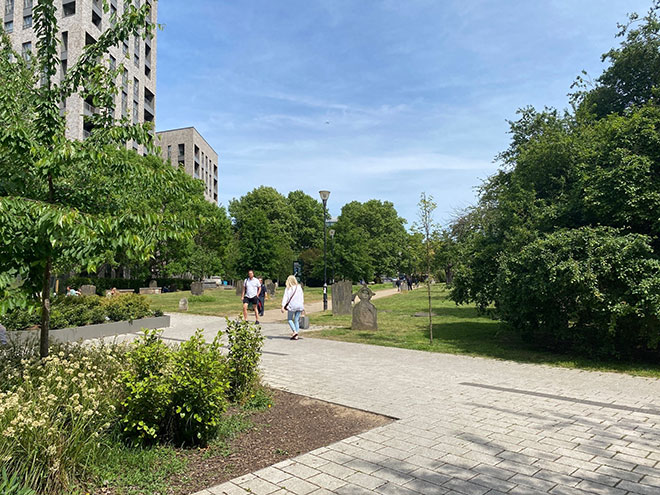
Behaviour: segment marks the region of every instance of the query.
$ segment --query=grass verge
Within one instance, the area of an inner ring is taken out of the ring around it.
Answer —
[[[333,316],[329,313],[310,315],[312,325],[331,327],[319,331],[309,332],[306,336],[335,340],[443,353],[468,355],[530,363],[544,364],[562,367],[601,371],[621,372],[642,376],[660,378],[660,364],[650,363],[594,360],[583,357],[538,349],[500,322],[479,314],[474,306],[457,306],[448,297],[448,293],[444,286],[435,286],[432,291],[433,311],[433,344],[429,343],[428,317],[416,317],[416,313],[428,312],[427,294],[425,288],[372,301],[378,309],[379,331],[354,331],[350,330],[351,316]]]

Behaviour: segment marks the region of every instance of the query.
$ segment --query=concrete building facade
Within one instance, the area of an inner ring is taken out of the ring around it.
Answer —
[[[219,175],[218,154],[193,126],[186,128],[176,129],[157,132],[157,141],[160,147],[163,159],[170,162],[174,166],[180,166],[189,175],[204,182],[204,195],[207,200],[216,204],[218,200]]]
[[[118,93],[115,103],[115,118],[124,116],[134,123],[155,122],[156,68],[157,38],[155,29],[153,35],[148,40],[136,35],[118,47],[111,48],[107,62],[111,68],[123,64],[123,70],[117,81]],[[103,12],[103,0],[55,0],[59,30],[61,67],[56,79],[60,79],[79,57],[86,45],[94,43],[113,22],[114,16],[120,16],[130,4],[139,6],[145,2],[151,5],[150,23],[157,24],[157,2],[152,0],[108,0],[109,12]],[[0,12],[3,30],[9,34],[15,51],[26,57],[36,49],[36,35],[33,28],[33,6],[39,0],[0,0]],[[81,96],[74,95],[61,104],[66,117],[68,138],[82,140],[89,134],[90,128],[84,117],[99,111],[88,101],[84,101]],[[134,142],[127,144],[137,151],[142,152]]]

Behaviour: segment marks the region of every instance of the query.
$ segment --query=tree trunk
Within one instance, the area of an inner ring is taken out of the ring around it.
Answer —
[[[48,357],[49,351],[49,338],[50,320],[51,306],[50,285],[50,281],[52,266],[52,261],[51,257],[48,257],[44,273],[41,299],[42,303],[41,331],[40,334],[40,356],[42,359]]]
[[[430,260],[431,256],[430,249],[430,233],[428,229],[427,230],[427,287],[428,298],[429,330],[429,337],[430,345],[434,344],[433,343],[433,335],[432,312],[431,282],[431,266]]]

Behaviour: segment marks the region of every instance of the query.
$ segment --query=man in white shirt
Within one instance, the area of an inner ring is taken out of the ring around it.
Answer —
[[[260,291],[261,293],[261,284],[258,279],[254,277],[254,273],[251,269],[248,273],[248,278],[244,280],[242,297],[243,305],[243,316],[246,321],[248,317],[248,305],[252,303],[255,315],[256,324],[259,324],[258,306]]]

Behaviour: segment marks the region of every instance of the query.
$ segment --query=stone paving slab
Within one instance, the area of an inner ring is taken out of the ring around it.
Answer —
[[[398,418],[395,422],[201,492],[196,495],[271,494],[393,494],[508,495],[660,494],[660,380],[618,374],[581,371],[510,362],[304,338],[289,342],[285,325],[263,325],[267,337],[263,362],[264,378],[272,387]],[[165,332],[170,339],[186,338],[198,327],[219,329],[224,325],[221,319],[189,315],[173,316],[172,327]]]

